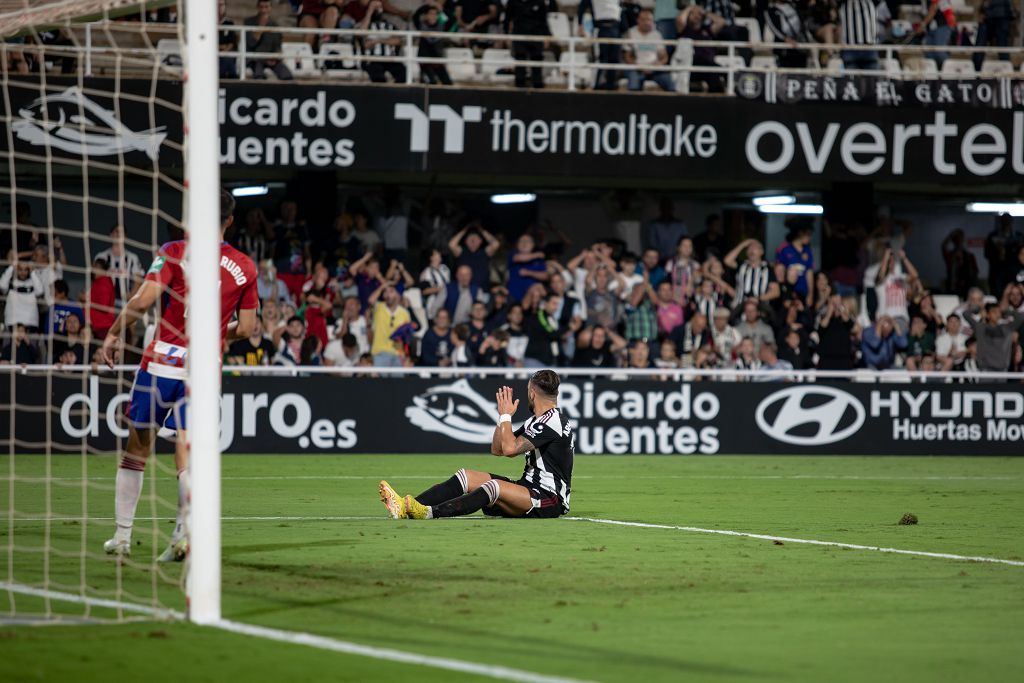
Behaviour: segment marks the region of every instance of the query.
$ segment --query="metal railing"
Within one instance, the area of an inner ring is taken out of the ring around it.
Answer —
[[[636,369],[626,368],[590,368],[554,367],[562,377],[629,379],[658,379],[666,381],[685,382],[710,380],[731,381],[782,381],[813,382],[821,380],[842,380],[869,383],[922,383],[953,382],[1024,382],[1024,372],[965,371],[912,371],[904,369],[876,370],[866,369],[844,370],[810,370],[661,368]],[[477,367],[449,368],[420,366],[410,367],[264,366],[224,365],[222,374],[274,377],[295,377],[311,375],[346,377],[495,377],[528,379],[538,368],[491,368]],[[96,364],[82,365],[39,364],[35,365],[0,365],[0,375],[27,375],[51,373],[82,374],[111,374],[133,372],[138,368],[134,365],[117,365],[112,368]]]
[[[637,71],[635,64],[590,61],[600,45],[632,46],[635,41],[624,38],[602,38],[572,35],[562,37],[512,34],[438,32],[411,30],[378,31],[359,29],[319,29],[228,25],[221,28],[238,36],[237,49],[220,52],[221,57],[237,60],[239,81],[248,79],[247,68],[252,60],[288,60],[292,67],[307,61],[312,64],[312,75],[299,68],[299,76],[330,81],[337,71],[360,72],[363,64],[398,63],[405,67],[405,84],[415,84],[415,67],[443,65],[449,68],[472,63],[475,75],[477,67],[491,67],[493,72],[521,67],[537,67],[563,74],[568,91],[577,89],[579,82],[590,80],[597,71]],[[1010,71],[987,73],[972,71],[953,73],[926,70],[927,62],[912,63],[935,53],[972,57],[979,54],[999,62],[1000,55],[1009,55],[1011,68],[1014,60],[1024,63],[1024,48],[885,44],[871,45],[802,43],[792,46],[782,43],[724,41],[652,40],[674,53],[666,64],[647,69],[674,75],[709,74],[722,76],[726,93],[733,94],[736,75],[739,71],[786,74],[847,75],[867,75],[898,79],[937,78],[959,80],[983,77],[1024,79],[1023,65]],[[471,62],[451,57],[422,57],[417,54],[419,39],[443,40],[453,46],[481,43],[506,46],[515,43],[541,43],[569,55],[565,61],[535,60],[518,60],[511,56],[495,59],[474,58]],[[328,38],[332,44],[351,45],[354,51],[345,55],[312,50],[299,54],[291,52],[253,52],[247,48],[247,34],[258,31],[277,33],[295,39],[315,38],[315,42]],[[93,57],[113,49],[138,54],[155,52],[165,58],[174,57],[173,39],[159,40],[148,49],[97,46],[92,34],[100,25],[109,34],[110,22],[85,25],[84,54],[86,75],[93,75]],[[802,50],[808,54],[810,67],[788,68],[745,64],[741,56],[748,53],[770,55],[779,50]],[[880,68],[869,70],[820,65],[820,54],[838,54],[843,51],[876,53]],[[400,42],[392,56],[366,54],[358,46],[366,37],[395,39]],[[691,64],[680,54],[698,48],[712,48],[726,63],[714,66]],[[353,66],[337,70],[328,68],[327,62],[351,61]],[[899,73],[892,71],[890,59],[902,62]],[[467,82],[484,84],[483,72]],[[151,25],[146,32],[159,34],[160,29]],[[545,83],[553,82],[548,72]]]

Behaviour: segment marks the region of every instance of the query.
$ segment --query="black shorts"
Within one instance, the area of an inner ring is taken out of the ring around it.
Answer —
[[[534,506],[522,517],[546,519],[560,517],[563,513],[562,502],[559,496],[550,492],[540,489],[525,480],[514,481],[505,476],[489,473],[490,478],[516,484],[529,490]],[[497,506],[483,508],[484,515],[503,517],[518,517],[505,512]]]

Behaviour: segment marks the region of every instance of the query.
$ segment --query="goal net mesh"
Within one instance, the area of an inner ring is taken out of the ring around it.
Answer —
[[[129,557],[107,556],[102,544],[114,534],[115,474],[128,441],[127,402],[137,364],[158,320],[159,306],[122,332],[121,364],[107,369],[97,354],[117,311],[139,286],[161,243],[183,238],[184,180],[182,52],[184,41],[177,4],[89,0],[0,0],[0,298],[3,309],[0,351],[0,548],[5,566],[0,571],[0,622],[107,621],[173,616],[184,610],[184,565],[156,563],[172,532],[177,504],[173,435],[159,437],[145,470]]]

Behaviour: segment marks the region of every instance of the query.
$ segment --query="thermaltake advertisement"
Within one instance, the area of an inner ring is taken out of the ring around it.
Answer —
[[[1024,453],[1024,394],[1013,384],[901,384],[749,382],[683,382],[570,377],[561,386],[558,405],[574,430],[576,452],[591,454],[849,454],[904,455],[949,454],[1019,455]],[[493,397],[499,379],[343,378],[321,375],[305,377],[224,377],[221,446],[227,453],[487,453],[498,416]],[[37,377],[17,376],[0,388],[0,448],[17,452],[40,452],[48,445],[54,453],[112,452],[121,447],[128,431],[124,416],[130,386],[127,380],[93,375],[80,378],[55,377],[51,385]],[[527,418],[524,400],[516,424]],[[525,382],[516,382],[516,391],[525,396]]]

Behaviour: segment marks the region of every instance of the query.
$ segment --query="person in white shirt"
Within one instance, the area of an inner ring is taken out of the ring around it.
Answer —
[[[634,65],[638,68],[626,72],[629,90],[638,91],[642,89],[645,81],[649,80],[658,84],[666,92],[675,92],[675,84],[670,73],[656,68],[668,64],[668,54],[662,42],[664,39],[655,27],[653,11],[645,8],[640,11],[636,26],[627,31],[624,37],[633,43],[626,45],[623,55],[626,62]]]
[[[891,249],[887,249],[883,256],[875,281],[878,304],[876,312],[876,319],[886,316],[892,317],[900,332],[905,333],[909,326],[909,318],[907,290],[909,282],[918,278],[918,272],[902,250],[895,255]]]
[[[63,279],[63,267],[67,265],[67,259],[59,238],[54,238],[52,254],[50,249],[45,244],[39,244],[34,248],[33,257],[33,266],[35,274],[43,288],[45,302],[48,307],[53,305],[54,299],[54,283],[58,280]]]
[[[341,338],[346,334],[350,334],[356,339],[359,356],[370,351],[367,318],[360,313],[360,302],[358,297],[350,297],[345,299],[342,305],[342,314],[336,325],[335,338]]]
[[[961,319],[955,312],[947,316],[945,330],[936,338],[936,357],[943,371],[950,371],[956,366],[962,365],[967,354],[967,346],[968,336],[963,333]]]
[[[644,281],[644,275],[637,272],[638,259],[636,255],[626,251],[619,259],[619,272],[621,276],[612,281],[609,286],[609,290],[618,294],[621,299],[625,301],[629,299],[633,291],[634,287]]]
[[[340,335],[336,334],[335,338],[327,344],[322,355],[325,365],[339,367],[352,367],[358,362],[360,355],[358,343],[354,335],[347,333]]]
[[[7,267],[0,279],[0,294],[4,299],[6,304],[4,318],[5,326],[12,331],[15,325],[24,325],[29,332],[35,332],[39,326],[39,315],[38,300],[44,293],[44,288],[38,277],[28,264],[18,263]]]
[[[424,307],[428,320],[433,320],[438,312],[445,304],[447,292],[447,286],[451,281],[451,273],[449,267],[443,263],[443,255],[439,249],[434,249],[430,251],[429,263],[419,276],[419,281],[422,294],[424,298]]]
[[[259,262],[259,271],[257,281],[258,296],[262,304],[272,300],[276,302],[292,302],[292,297],[285,282],[277,277],[277,271],[271,258]]]
[[[742,338],[738,331],[728,323],[732,313],[725,307],[718,307],[714,312],[711,332],[713,341],[717,352],[726,363],[731,363],[733,359],[733,352],[740,344]]]
[[[141,283],[145,272],[139,257],[126,249],[124,230],[120,224],[115,224],[110,232],[110,238],[111,246],[95,255],[92,260],[103,259],[108,263],[108,274],[114,281],[116,288],[117,304],[119,308],[130,298]]]

